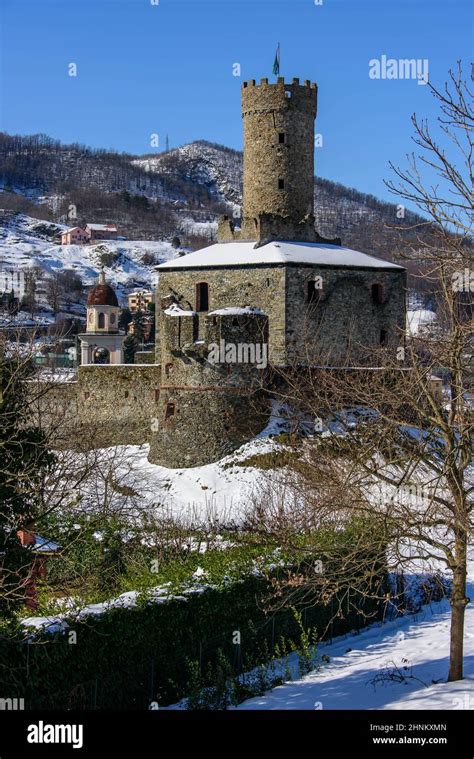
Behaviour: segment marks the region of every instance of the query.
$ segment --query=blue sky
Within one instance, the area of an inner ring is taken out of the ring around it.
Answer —
[[[382,179],[390,176],[388,161],[402,162],[410,149],[411,113],[435,118],[435,104],[427,88],[410,79],[376,80],[369,78],[369,59],[382,57],[428,59],[430,80],[442,85],[448,70],[460,57],[471,71],[473,20],[470,0],[325,0],[320,6],[313,0],[158,0],[108,0],[2,0],[1,129],[10,133],[28,134],[42,132],[61,140],[141,154],[152,152],[150,134],[158,133],[162,150],[168,133],[172,148],[201,138],[241,149],[240,87],[243,80],[271,76],[276,43],[281,42],[281,76],[315,80],[320,90],[316,131],[323,135],[323,147],[316,149],[316,174],[390,199]],[[77,77],[68,76],[68,64],[77,64]],[[241,77],[233,77],[233,63],[241,64]]]

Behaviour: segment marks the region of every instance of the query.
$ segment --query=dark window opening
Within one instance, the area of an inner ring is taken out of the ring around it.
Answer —
[[[196,311],[200,312],[204,312],[209,310],[209,288],[208,283],[202,282],[196,285]]]
[[[84,399],[87,400],[89,399],[90,395],[90,393],[86,391],[84,394]]]
[[[175,403],[173,402],[168,402],[166,406],[165,415],[165,422],[175,416]]]
[[[316,287],[316,281],[312,280],[307,282],[307,303],[317,303],[321,299],[322,295],[322,289]]]
[[[124,397],[127,398],[129,397],[129,392],[127,389],[124,393]]]
[[[93,358],[93,364],[110,364],[110,354],[108,349],[104,348],[98,348],[94,351]]]
[[[233,319],[232,317],[232,326],[238,326],[239,324],[238,320],[235,316]]]
[[[98,316],[98,327],[101,328],[105,328],[105,314],[101,312]]]
[[[380,345],[384,346],[385,345],[387,344],[388,333],[387,330],[383,329],[381,330],[380,331]]]
[[[165,366],[165,374],[167,377],[171,374],[173,366],[173,364],[171,363],[167,363]]]
[[[154,392],[155,402],[158,402],[160,397],[160,390],[156,388]]]
[[[281,133],[281,131],[278,136],[279,145],[280,144],[285,144],[285,133]]]
[[[283,190],[284,188],[284,179],[280,178],[278,180],[278,188],[279,190]]]
[[[383,287],[380,283],[372,284],[371,293],[372,291],[372,300],[374,303],[379,305],[383,303],[384,295],[383,291]]]

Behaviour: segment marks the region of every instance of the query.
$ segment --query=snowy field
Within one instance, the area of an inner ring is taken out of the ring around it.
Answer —
[[[341,636],[329,644],[320,644],[318,654],[330,656],[330,662],[306,676],[275,688],[262,696],[245,701],[236,708],[248,710],[379,709],[474,709],[474,607],[471,603],[466,610],[465,643],[465,680],[446,684],[448,671],[450,608],[447,600],[422,607],[421,613],[381,625],[376,624],[356,635]],[[390,678],[372,682],[384,672],[397,676],[401,672],[406,678],[400,682]],[[471,562],[469,596],[474,598],[474,562]]]
[[[260,696],[247,700],[235,708],[252,710],[331,709],[474,709],[474,607],[471,603],[466,609],[465,642],[465,680],[455,683],[446,683],[448,671],[450,610],[448,600],[425,606],[415,615],[411,614],[383,624],[375,623],[360,633],[342,636],[318,647],[318,667],[305,677],[299,678],[297,656],[291,655],[289,662],[294,679]],[[141,509],[166,517],[174,516],[185,522],[196,524],[212,521],[219,523],[241,521],[255,493],[265,486],[265,478],[272,475],[254,467],[237,465],[249,456],[274,450],[278,443],[268,438],[268,432],[278,432],[285,421],[276,412],[270,426],[257,438],[221,461],[201,467],[171,470],[147,462],[148,446],[126,446],[121,448],[115,476],[121,482],[120,472],[130,488],[140,493]],[[100,613],[110,606],[135,606],[137,593],[129,592],[111,601],[82,608],[80,616]],[[51,630],[62,628],[63,621],[60,613],[51,617],[33,617],[23,621],[34,629],[45,625]],[[474,554],[469,565],[469,596],[474,599]],[[165,588],[156,588],[153,597],[156,602],[163,602],[168,594]],[[413,576],[411,587],[416,588],[417,580]],[[185,708],[181,702],[170,708]],[[120,499],[116,505],[120,511]]]

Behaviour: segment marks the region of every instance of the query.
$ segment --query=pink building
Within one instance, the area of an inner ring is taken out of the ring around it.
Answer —
[[[75,227],[65,231],[61,233],[61,245],[78,244],[83,244],[88,242],[88,236],[86,230],[80,227]]]
[[[77,227],[71,228],[61,233],[61,244],[65,245],[74,244],[83,244],[100,240],[112,240],[117,238],[117,227],[112,224],[87,224],[85,228]]]

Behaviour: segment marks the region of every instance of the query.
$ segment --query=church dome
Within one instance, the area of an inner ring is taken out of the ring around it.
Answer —
[[[105,276],[102,270],[99,277],[99,283],[90,290],[87,299],[87,306],[111,306],[118,307],[118,302],[116,294],[113,288],[105,282]]]

